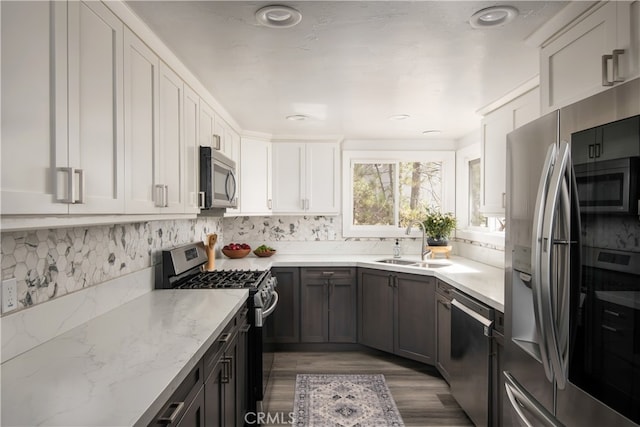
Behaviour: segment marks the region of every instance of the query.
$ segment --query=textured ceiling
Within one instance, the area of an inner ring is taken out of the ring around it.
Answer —
[[[474,12],[488,6],[502,3],[478,1],[315,1],[283,2],[303,13],[302,23],[291,29],[267,28],[256,24],[254,12],[265,5],[282,3],[234,1],[126,1],[129,5],[193,72],[243,129],[277,135],[342,135],[347,138],[410,139],[458,138],[479,127],[479,117],[475,111],[538,74],[539,62],[538,49],[524,45],[524,39],[565,6],[567,2],[517,1],[508,3],[519,9],[521,15],[513,22],[498,29],[472,30],[467,21]],[[287,121],[285,117],[293,114],[305,114],[310,118],[302,122]],[[406,113],[411,117],[402,121],[390,121],[389,116]],[[425,136],[421,132],[432,129],[443,130],[440,135]]]

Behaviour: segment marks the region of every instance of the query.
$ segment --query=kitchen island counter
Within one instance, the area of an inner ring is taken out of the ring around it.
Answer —
[[[320,254],[316,255],[304,254],[277,254],[268,258],[260,258],[250,255],[241,259],[220,259],[216,261],[216,268],[221,270],[230,269],[267,269],[273,267],[362,267],[379,269],[383,270],[433,276],[448,283],[454,287],[499,311],[504,313],[504,269],[494,267],[465,258],[457,256],[452,256],[448,259],[439,258],[427,261],[447,265],[436,268],[427,268],[408,265],[387,264],[378,261],[384,259],[390,259],[390,256],[380,255],[362,255]],[[420,262],[419,256],[403,256],[401,260]]]
[[[126,426],[148,424],[245,302],[249,291],[242,290],[166,290],[150,292],[66,332],[2,364],[2,425],[90,426],[95,425]]]

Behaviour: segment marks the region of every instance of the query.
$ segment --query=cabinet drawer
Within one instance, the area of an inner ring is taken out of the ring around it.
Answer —
[[[204,384],[203,366],[203,362],[201,359],[178,387],[159,412],[149,426],[170,426],[175,425],[182,418]]]
[[[496,311],[495,313],[496,319],[495,317],[494,327],[495,331],[496,331],[501,334],[504,334],[504,314],[500,312]]]
[[[237,325],[238,315],[230,321],[216,340],[209,348],[206,352],[203,358],[204,362],[204,379],[208,378],[218,360],[223,353],[228,342],[231,342],[234,336],[237,332]]]
[[[442,280],[437,280],[436,285],[436,291],[438,294],[443,296],[449,299],[452,299],[453,297],[452,293],[453,287],[445,282],[441,281]]]
[[[301,271],[302,280],[324,280],[328,279],[339,280],[355,280],[355,268],[343,267],[345,268],[302,268]]]

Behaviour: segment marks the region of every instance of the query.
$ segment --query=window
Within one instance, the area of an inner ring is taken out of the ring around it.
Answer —
[[[487,227],[487,218],[480,213],[481,197],[481,162],[479,157],[468,162],[469,188],[468,212],[469,218],[469,225],[473,227]]]
[[[455,237],[468,240],[499,245],[504,243],[504,218],[486,217],[480,211],[482,191],[481,186],[481,175],[480,142],[459,149],[456,153],[457,177],[458,186],[456,190],[458,229]]]
[[[447,212],[453,212],[453,201],[455,172],[453,167],[455,154],[451,152],[356,152],[344,151],[344,176],[350,178],[345,181],[343,220],[343,235],[350,237],[397,237],[402,235],[410,222],[422,219],[428,206]]]

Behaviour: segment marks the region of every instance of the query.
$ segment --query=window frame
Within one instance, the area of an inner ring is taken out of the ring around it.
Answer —
[[[455,212],[456,176],[455,151],[443,150],[424,151],[372,150],[343,150],[343,191],[342,228],[343,236],[347,238],[395,238],[406,237],[405,228],[393,226],[353,225],[353,163],[367,163],[430,162],[437,161],[442,162],[442,206],[443,212]],[[399,200],[396,196],[394,203],[394,216],[398,214]],[[415,228],[409,237],[417,237],[421,235]]]
[[[489,227],[475,226],[470,226],[469,210],[470,189],[469,182],[469,162],[481,158],[481,146],[479,141],[456,151],[457,183],[457,192],[456,197],[457,205],[456,216],[458,220],[458,228],[456,231],[456,238],[498,246],[504,245],[505,233],[497,231],[491,231]],[[481,159],[481,169],[484,166]],[[491,216],[487,221],[492,221]]]

